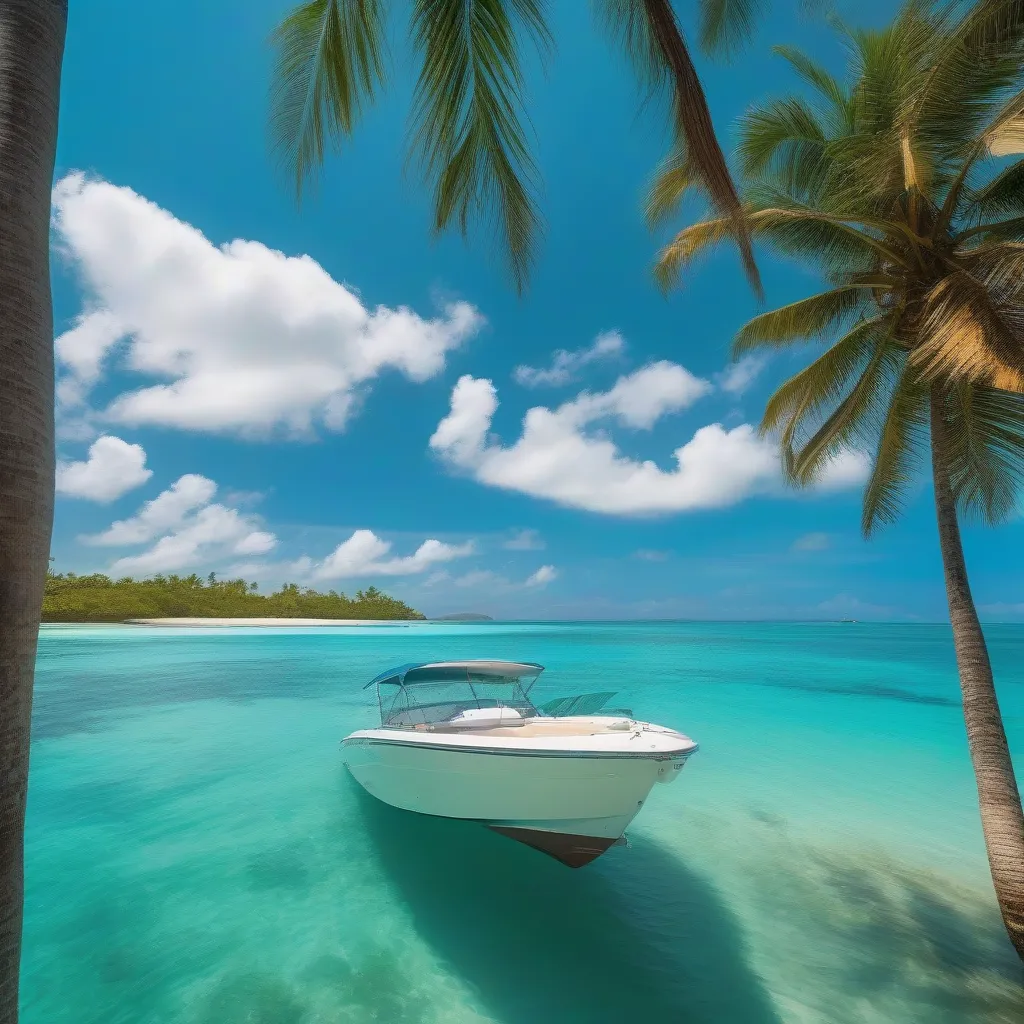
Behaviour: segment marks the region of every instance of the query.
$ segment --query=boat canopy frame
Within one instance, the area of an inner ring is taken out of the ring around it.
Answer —
[[[365,684],[364,689],[376,686],[381,726],[414,727],[419,724],[438,724],[465,708],[510,707],[529,717],[538,713],[528,694],[545,667],[535,663],[487,660],[418,663],[409,663],[387,670]],[[425,700],[420,697],[439,696],[436,690],[465,683],[469,692],[466,698]],[[502,685],[509,693],[498,697],[485,695],[487,686]],[[392,687],[396,688],[386,711],[383,689]]]

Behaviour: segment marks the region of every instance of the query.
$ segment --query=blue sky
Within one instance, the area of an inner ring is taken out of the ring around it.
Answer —
[[[630,71],[594,25],[583,2],[550,4],[558,51],[546,75],[531,76],[529,106],[544,185],[545,237],[528,294],[518,299],[485,237],[429,239],[429,205],[416,177],[402,174],[412,63],[403,20],[394,21],[391,86],[300,208],[267,153],[268,34],[289,7],[278,0],[180,0],[140,9],[124,0],[72,5],[64,74],[54,230],[54,290],[59,366],[61,472],[53,547],[55,569],[141,575],[156,571],[243,573],[266,588],[285,580],[348,591],[373,583],[430,614],[469,610],[500,616],[549,618],[942,618],[946,615],[929,488],[921,481],[901,522],[867,544],[858,536],[860,463],[851,455],[814,494],[787,493],[753,432],[766,396],[798,363],[782,357],[741,377],[727,369],[728,342],[757,307],[731,250],[711,258],[667,299],[654,288],[649,269],[659,241],[641,224],[640,197],[665,141],[656,109],[643,109]],[[765,95],[795,91],[796,84],[770,46],[793,42],[839,70],[844,56],[835,37],[791,2],[778,2],[751,47],[731,64],[700,63],[716,124],[727,141],[742,110]],[[965,539],[976,595],[988,619],[1024,619],[1024,523],[1020,518],[996,531],[968,527]],[[816,287],[809,271],[760,255],[769,304],[792,302]],[[882,0],[840,6],[852,23],[881,23],[892,7]]]

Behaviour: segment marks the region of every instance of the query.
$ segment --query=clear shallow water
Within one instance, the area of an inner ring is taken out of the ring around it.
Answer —
[[[377,1020],[388,1024],[669,1021],[757,1024],[914,1022],[999,1024],[1024,1020],[1024,976],[1001,929],[988,879],[947,628],[937,625],[658,624],[454,625],[342,630],[179,630],[108,627],[46,627],[40,643],[27,846],[27,907],[23,988],[24,1024],[336,1024]],[[675,784],[658,788],[629,833],[631,844],[576,872],[480,827],[398,813],[364,796],[341,766],[338,740],[377,712],[362,684],[390,663],[450,657],[497,657],[539,661],[547,666],[543,695],[616,688],[616,703],[693,735],[702,747]],[[1024,626],[992,626],[988,630],[1010,742],[1024,752]]]

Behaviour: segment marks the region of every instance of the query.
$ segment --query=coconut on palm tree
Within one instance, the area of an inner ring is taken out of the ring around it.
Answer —
[[[413,0],[408,4],[412,38],[420,63],[412,114],[412,150],[432,191],[434,232],[457,228],[465,235],[472,220],[488,217],[518,291],[526,284],[541,223],[537,200],[538,178],[524,124],[523,44],[546,55],[553,43],[545,18],[543,0]],[[376,97],[386,79],[385,40],[389,4],[384,0],[308,0],[293,11],[273,35],[277,56],[271,96],[271,127],[274,147],[301,192],[304,181],[322,165],[326,147],[352,134],[364,107]],[[643,84],[671,101],[674,152],[685,152],[693,174],[720,215],[731,222],[750,284],[761,289],[739,200],[671,0],[591,0],[594,13],[629,56]],[[729,51],[748,37],[760,5],[753,0],[699,0],[701,46],[708,51]]]
[[[784,254],[814,265],[829,285],[821,293],[756,317],[741,329],[734,343],[734,355],[816,341],[825,350],[770,397],[760,429],[779,439],[785,473],[796,485],[810,484],[836,454],[851,447],[870,451],[874,463],[864,494],[862,527],[867,535],[898,516],[907,487],[923,464],[931,469],[947,595],[987,851],[999,906],[1011,941],[1024,959],[1024,819],[984,638],[968,581],[958,522],[964,516],[996,524],[1014,511],[1024,476],[1024,159],[1024,38],[1019,1],[1003,0],[966,10],[912,2],[885,31],[844,31],[851,58],[849,81],[841,82],[800,52],[781,51],[810,88],[811,98],[789,97],[754,108],[742,120],[740,151],[747,184],[745,202],[750,233]],[[673,284],[698,255],[731,234],[731,222],[718,217],[683,230],[661,253],[656,270],[663,284]],[[650,194],[649,213],[659,219],[681,199],[688,176],[685,161],[667,169]]]
[[[0,0],[0,1024],[17,1021],[23,885],[23,829],[27,784],[31,704],[37,637],[49,551],[54,490],[53,343],[49,264],[50,195],[55,155],[61,65],[67,12],[67,0]]]

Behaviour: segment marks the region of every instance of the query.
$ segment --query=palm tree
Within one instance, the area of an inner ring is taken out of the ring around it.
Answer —
[[[995,524],[1012,512],[1024,474],[1024,159],[1024,41],[1024,3],[1004,0],[958,9],[911,2],[885,31],[843,31],[852,62],[849,85],[839,81],[803,54],[783,48],[783,55],[811,89],[812,100],[792,96],[753,109],[743,119],[740,152],[748,185],[745,206],[751,233],[786,255],[814,263],[828,283],[829,290],[756,317],[740,330],[732,348],[736,356],[759,349],[778,350],[804,341],[827,341],[825,351],[777,390],[767,404],[760,430],[779,439],[785,473],[797,486],[811,483],[834,455],[852,446],[870,449],[874,465],[864,493],[862,527],[866,535],[898,516],[906,487],[927,455],[931,466],[940,545],[968,737],[993,883],[1008,935],[1024,960],[1024,818],[985,643],[968,580],[958,521],[963,514]],[[656,274],[670,286],[698,255],[730,234],[732,222],[717,217],[683,230],[660,254]],[[648,201],[654,220],[672,210],[683,196],[670,168],[656,183]]]
[[[67,0],[0,0],[0,1024],[17,1021],[23,885],[23,834],[28,764],[31,703],[38,627],[49,554],[54,489],[53,342],[49,268],[50,197],[55,155],[60,77],[67,12]]]
[[[545,57],[553,43],[545,20],[543,0],[410,0],[411,35],[421,59],[411,123],[411,148],[432,190],[434,233],[457,227],[464,236],[472,220],[488,216],[518,292],[524,289],[532,263],[541,222],[537,200],[537,172],[524,129],[522,41],[527,40]],[[275,32],[276,61],[271,96],[271,130],[275,151],[295,181],[297,192],[323,162],[327,144],[351,136],[363,110],[382,88],[386,77],[385,36],[388,3],[383,0],[309,0],[294,10]],[[715,133],[701,85],[670,0],[591,0],[596,14],[630,57],[642,82],[654,93],[667,93],[673,110],[673,152],[685,155],[693,174],[720,215],[731,221],[749,281],[759,292],[760,286],[740,202]],[[700,41],[705,51],[728,52],[748,38],[759,6],[758,0],[700,0]]]

